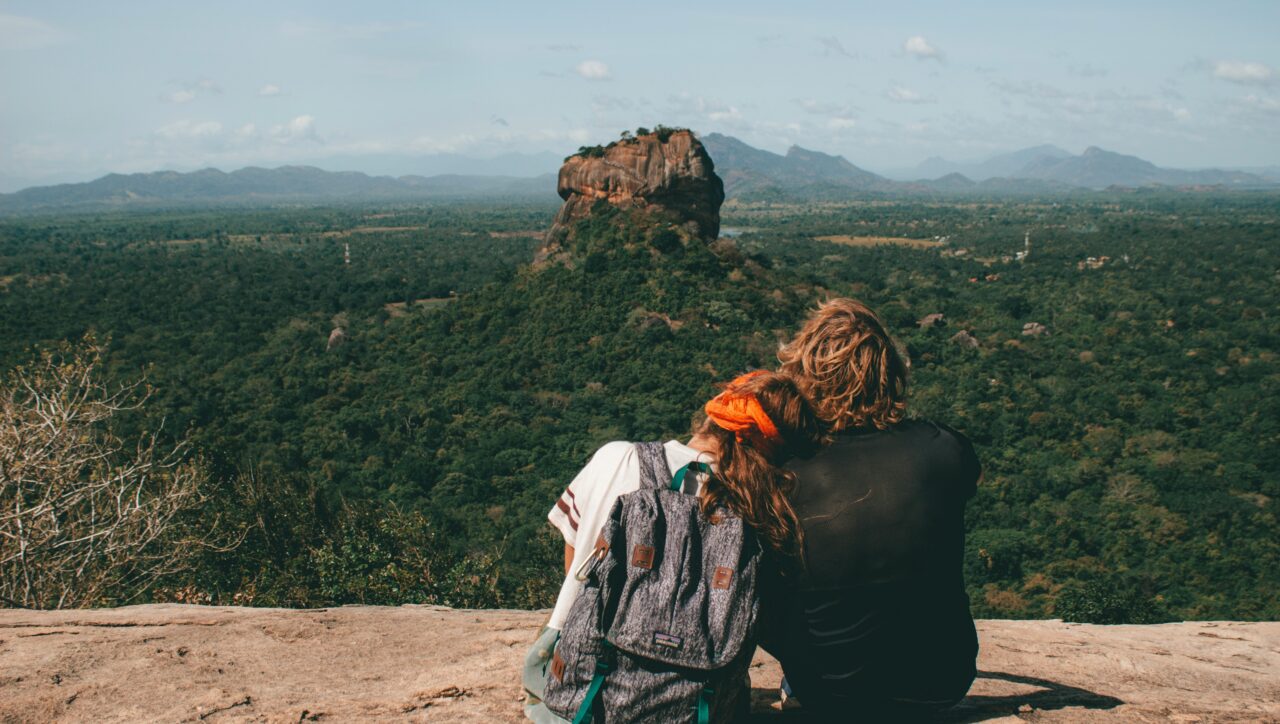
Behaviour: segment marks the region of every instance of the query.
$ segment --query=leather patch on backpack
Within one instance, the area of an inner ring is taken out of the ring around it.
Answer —
[[[662,632],[654,632],[653,637],[653,645],[660,646],[676,650],[680,650],[683,645],[683,637],[681,637]]]
[[[558,681],[562,681],[564,675],[565,663],[557,651],[551,659],[550,668],[550,672]]]
[[[650,546],[638,545],[634,547],[631,562],[631,566],[647,569],[652,569],[654,557],[654,548]]]
[[[733,569],[725,567],[716,567],[712,581],[712,589],[725,590],[729,589],[733,575]]]

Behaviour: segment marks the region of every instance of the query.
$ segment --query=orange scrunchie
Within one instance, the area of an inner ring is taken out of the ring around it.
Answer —
[[[731,382],[725,391],[706,403],[704,411],[716,425],[727,431],[734,432],[737,441],[750,440],[763,454],[768,455],[782,439],[780,433],[754,396],[750,394],[735,393],[734,389],[743,382],[760,374],[766,374],[762,369],[740,376]]]

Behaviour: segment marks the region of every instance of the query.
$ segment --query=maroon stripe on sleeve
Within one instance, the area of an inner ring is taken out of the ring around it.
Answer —
[[[566,514],[568,520],[574,532],[578,530],[578,524],[574,516],[569,507],[562,498],[557,500],[556,504],[559,509]]]

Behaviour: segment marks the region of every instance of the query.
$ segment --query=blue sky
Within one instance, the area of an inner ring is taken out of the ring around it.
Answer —
[[[0,192],[32,184],[86,180],[104,173],[299,163],[383,173],[432,172],[436,154],[566,153],[585,143],[608,141],[624,128],[661,123],[732,135],[776,152],[795,144],[844,156],[870,170],[904,168],[935,154],[960,161],[1047,142],[1077,153],[1092,144],[1174,167],[1280,165],[1280,2],[784,2],[683,3],[521,2],[129,2],[0,2]]]

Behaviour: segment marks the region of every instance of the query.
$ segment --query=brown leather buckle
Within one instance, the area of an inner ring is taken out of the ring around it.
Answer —
[[[637,567],[645,569],[652,569],[655,551],[653,547],[649,546],[638,545],[633,548],[633,554],[631,560],[631,565]]]
[[[726,590],[730,588],[731,581],[734,573],[733,569],[725,567],[716,567],[712,581],[712,588],[719,590]]]

